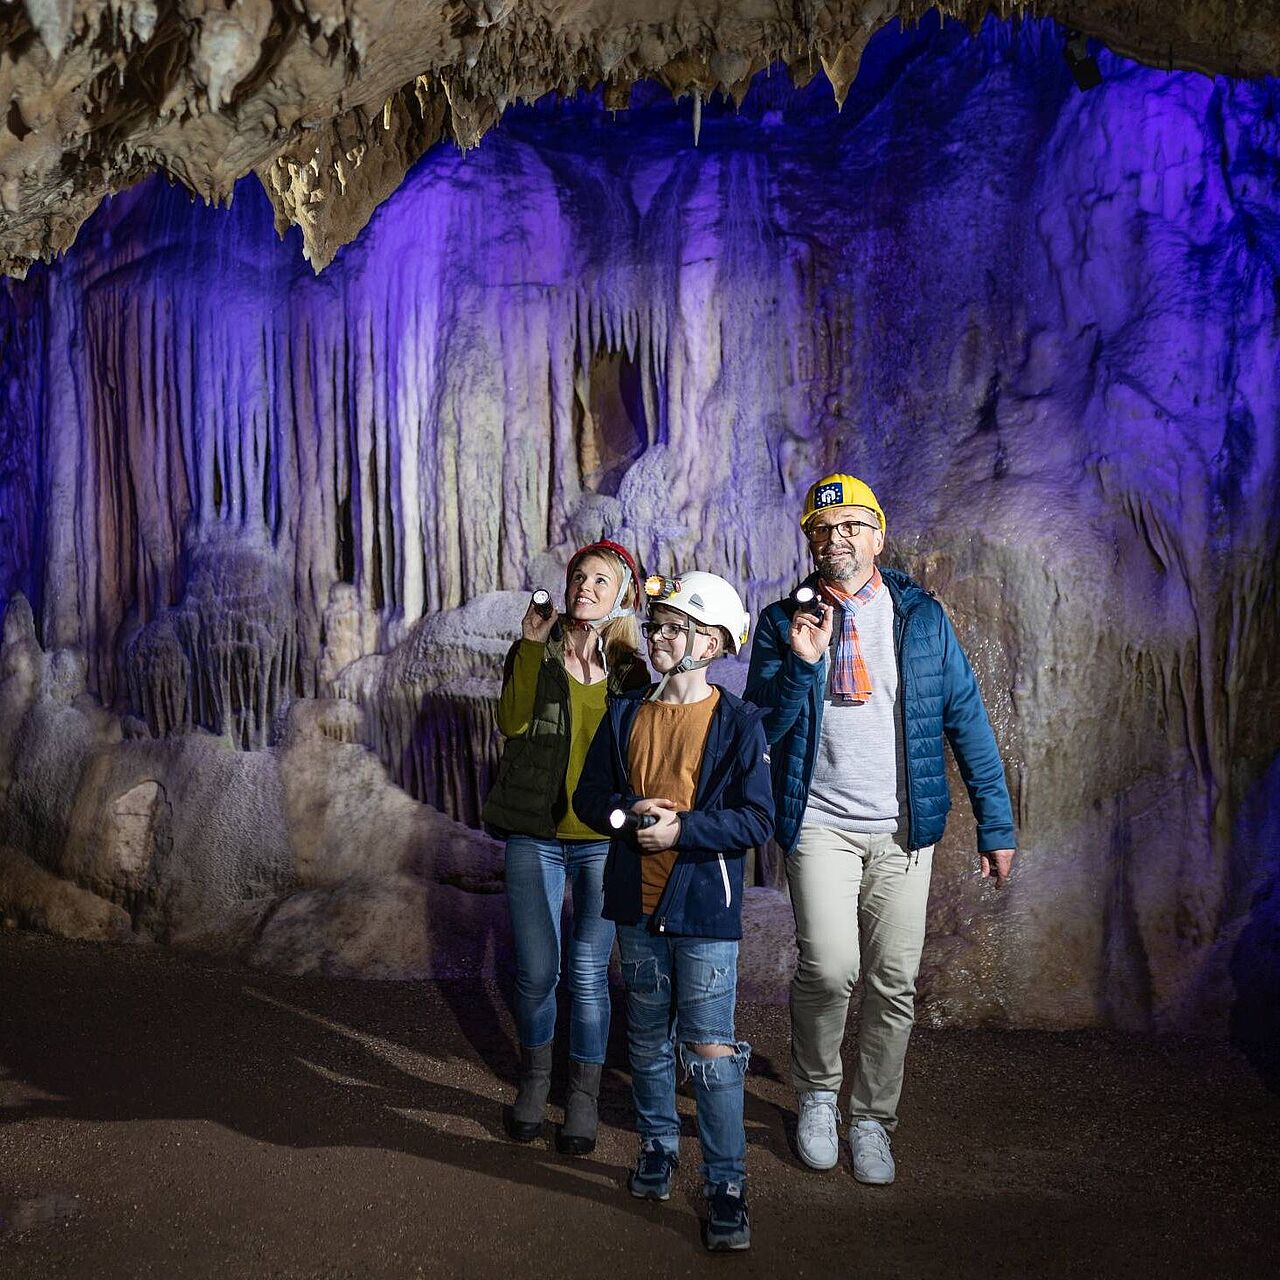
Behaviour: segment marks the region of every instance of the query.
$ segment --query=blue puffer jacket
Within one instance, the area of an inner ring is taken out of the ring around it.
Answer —
[[[765,843],[774,829],[768,753],[759,709],[722,690],[713,714],[691,811],[682,813],[677,859],[649,924],[655,933],[734,940],[741,938],[744,853]],[[627,764],[630,735],[645,693],[636,691],[612,699],[591,744],[573,800],[574,810],[590,827],[613,836],[604,871],[604,917],[623,924],[636,924],[642,916],[641,856],[632,836],[612,833],[608,819],[614,808],[628,808],[640,799],[629,781]]]
[[[899,670],[899,713],[903,718],[906,767],[907,812],[898,832],[910,850],[933,845],[941,838],[950,804],[943,751],[943,735],[951,743],[977,819],[979,853],[1015,846],[1011,805],[999,752],[971,666],[940,603],[902,571],[881,568],[894,607],[894,638]],[[764,728],[772,749],[772,776],[779,844],[790,854],[797,841],[813,773],[825,701],[827,658],[812,664],[796,657],[789,648],[790,624],[797,605],[788,598],[771,605],[761,614],[751,656],[745,696],[766,709]],[[816,573],[805,581],[816,588]]]

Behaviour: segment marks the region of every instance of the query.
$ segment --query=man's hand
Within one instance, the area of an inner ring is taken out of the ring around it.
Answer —
[[[1016,851],[1012,849],[999,849],[980,855],[981,872],[983,879],[995,875],[996,889],[1002,889],[1008,881]]]
[[[523,639],[537,643],[545,643],[549,637],[557,617],[557,613],[553,610],[549,617],[543,618],[538,612],[531,600],[526,612],[521,621],[521,633]]]
[[[831,641],[833,626],[833,607],[825,602],[820,604],[822,615],[821,620],[804,610],[797,610],[792,617],[790,635],[790,648],[796,656],[814,665],[826,654]]]
[[[638,801],[631,809],[633,815],[655,814],[658,820],[655,824],[636,832],[635,839],[642,853],[649,854],[661,852],[673,847],[679,836],[681,826],[675,803],[665,798],[649,798]]]

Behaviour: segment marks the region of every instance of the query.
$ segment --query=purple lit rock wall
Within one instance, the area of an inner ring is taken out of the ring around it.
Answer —
[[[1084,95],[1072,87],[1054,27],[988,24],[979,38],[928,23],[918,33],[877,36],[841,114],[821,80],[797,91],[783,74],[759,77],[742,111],[707,103],[695,148],[689,108],[644,88],[616,119],[591,100],[514,110],[474,153],[433,150],[324,276],[312,278],[293,235],[277,242],[265,196],[246,181],[229,211],[203,209],[153,181],[107,203],[63,262],[0,294],[4,362],[1,585],[32,600],[6,627],[8,691],[0,685],[9,831],[33,861],[137,915],[137,901],[67,862],[68,831],[131,794],[140,866],[181,827],[194,752],[235,750],[274,780],[249,788],[285,851],[258,867],[246,850],[255,825],[229,816],[222,880],[256,876],[242,922],[260,964],[386,973],[424,971],[422,958],[335,959],[341,936],[374,937],[388,878],[404,885],[396,918],[416,919],[413,793],[471,826],[494,756],[491,709],[497,667],[529,586],[554,582],[569,548],[602,532],[635,544],[652,571],[698,564],[744,583],[753,610],[790,588],[806,562],[795,516],[806,482],[837,464],[870,480],[889,514],[890,555],[944,599],[975,662],[1007,761],[1024,851],[1017,883],[999,899],[975,883],[972,829],[962,791],[936,871],[921,1009],[934,1022],[1221,1028],[1260,991],[1276,992],[1280,569],[1280,85],[1162,74],[1101,54],[1105,85]],[[374,819],[343,788],[357,742],[373,746],[391,771],[396,854],[327,870],[298,851],[322,824],[359,846]],[[501,925],[449,862],[432,892],[472,893],[431,927],[443,939],[470,919],[477,966],[496,963]],[[164,777],[165,741],[188,755]]]

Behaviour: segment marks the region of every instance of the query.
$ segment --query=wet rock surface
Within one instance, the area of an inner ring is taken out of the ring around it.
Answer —
[[[513,1097],[516,1050],[503,992],[490,984],[295,981],[193,962],[144,947],[101,948],[0,933],[0,1208],[17,1206],[16,1226],[0,1232],[0,1269],[8,1280],[264,1275],[303,1278],[603,1274],[624,1270],[639,1257],[656,1277],[708,1274],[697,1232],[701,1201],[690,1099],[682,1097],[684,1160],[669,1204],[638,1204],[623,1187],[634,1153],[621,1009],[617,1007],[603,1088],[601,1144],[586,1161],[556,1157],[550,1139],[519,1149],[502,1139],[501,1105]],[[894,1146],[899,1175],[892,1188],[861,1188],[847,1164],[820,1176],[795,1159],[785,1009],[744,1004],[738,1032],[753,1044],[746,1110],[754,1250],[731,1265],[745,1275],[939,1277],[1270,1277],[1280,1238],[1280,1102],[1239,1055],[1205,1040],[1095,1033],[917,1031]],[[550,1119],[559,1119],[565,1063],[558,1063]],[[79,1205],[72,1218],[39,1207]]]

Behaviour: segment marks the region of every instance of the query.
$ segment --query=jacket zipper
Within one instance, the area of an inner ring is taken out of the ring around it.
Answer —
[[[904,779],[904,797],[906,808],[906,846],[910,850],[913,831],[913,823],[911,805],[911,781],[909,747],[906,732],[906,676],[902,658],[903,639],[906,626],[906,614],[899,614],[895,607],[895,656],[899,677],[899,691],[897,711],[902,737],[902,744]]]
[[[723,884],[725,897],[725,904],[726,908],[731,907],[731,888],[725,860],[722,852],[717,854],[720,872]]]

